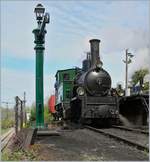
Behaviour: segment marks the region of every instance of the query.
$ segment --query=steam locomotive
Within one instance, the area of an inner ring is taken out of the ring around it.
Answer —
[[[56,76],[55,90],[56,102],[55,106],[57,115],[62,119],[77,123],[86,123],[90,124],[94,122],[102,124],[113,124],[117,122],[119,118],[119,113],[118,100],[117,96],[113,96],[111,92],[111,78],[108,72],[102,68],[102,62],[100,59],[99,50],[99,46],[100,40],[96,39],[90,40],[91,52],[87,54],[87,59],[83,60],[82,69],[78,68],[62,70],[57,71]]]

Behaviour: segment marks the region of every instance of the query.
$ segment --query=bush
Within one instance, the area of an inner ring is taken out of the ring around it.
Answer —
[[[1,128],[4,129],[9,128],[14,126],[14,120],[9,119],[5,119],[3,120],[2,120],[1,124]]]
[[[46,123],[50,123],[51,122],[53,118],[50,112],[49,113],[49,109],[47,105],[45,105],[44,108],[44,122]]]
[[[30,121],[35,121],[36,119],[36,108],[34,107],[32,107],[30,113]]]
[[[49,111],[48,105],[44,105],[44,123],[50,123],[53,119],[52,115]],[[35,106],[32,106],[31,109],[30,113],[30,117],[28,125],[29,127],[30,124],[33,125],[35,124],[36,116],[36,110]]]

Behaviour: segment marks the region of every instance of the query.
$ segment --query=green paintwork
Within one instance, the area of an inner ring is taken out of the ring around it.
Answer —
[[[56,76],[56,81],[58,85],[58,94],[56,94],[56,105],[62,102],[66,102],[70,101],[70,97],[72,92],[74,79],[76,75],[76,69],[67,69],[65,70],[61,70],[57,71],[56,75],[55,78]],[[68,80],[64,80],[63,76],[65,75],[63,74],[67,74],[69,75],[69,79]]]
[[[44,127],[44,108],[43,97],[44,99],[43,92],[43,65],[44,49],[45,49],[43,43],[44,45],[44,36],[45,34],[41,37],[38,36],[39,31],[40,31],[39,29],[35,29],[34,31],[33,29],[34,36],[35,34],[35,39],[34,43],[36,44],[35,48],[34,48],[36,52],[36,126],[37,128],[42,127]],[[46,31],[45,32],[46,34]]]
[[[56,78],[56,82],[57,80],[59,84],[60,83],[64,81],[63,78],[64,73],[65,74],[69,74],[69,80],[72,81],[74,80],[76,73],[76,69],[72,68],[73,69],[58,70],[55,76]]]
[[[70,101],[70,97],[72,90],[73,86],[73,82],[71,81],[63,81],[58,88],[58,94],[56,98],[57,98],[56,103],[56,105],[62,102],[66,102]]]

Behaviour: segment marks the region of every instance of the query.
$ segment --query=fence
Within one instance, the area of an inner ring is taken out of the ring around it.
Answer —
[[[23,124],[24,122],[26,126],[26,119],[25,104],[25,100],[21,100],[17,95],[15,98],[15,132],[17,135],[18,131],[19,131],[23,128]]]

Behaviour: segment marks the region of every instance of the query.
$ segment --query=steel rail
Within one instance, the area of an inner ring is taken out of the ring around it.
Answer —
[[[108,136],[117,140],[122,141],[125,143],[127,143],[129,145],[137,147],[137,149],[144,151],[147,150],[145,151],[149,152],[149,148],[145,146],[138,143],[136,143],[132,141],[122,137],[115,135],[111,133],[105,132],[104,130],[95,128],[89,126],[85,126],[85,128],[92,130],[96,132],[101,133],[104,135]]]
[[[13,129],[11,129],[3,135],[1,137],[1,142],[11,133]]]
[[[5,136],[1,138],[1,152],[5,149],[9,142],[14,132],[15,131],[11,129]]]
[[[149,135],[149,132],[147,131],[142,130],[133,128],[130,128],[122,126],[117,126],[113,125],[112,128],[115,128],[125,130],[136,132],[141,133],[148,135]]]

